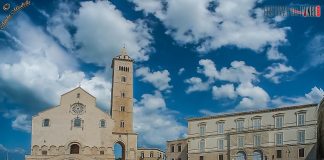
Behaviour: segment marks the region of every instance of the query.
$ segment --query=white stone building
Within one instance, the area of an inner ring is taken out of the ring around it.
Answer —
[[[205,117],[188,119],[188,136],[187,140],[188,146],[188,160],[242,160],[246,159],[261,160],[271,160],[305,159],[312,160],[316,159],[317,127],[317,108],[315,104],[304,105],[262,110],[248,112],[234,113]]]

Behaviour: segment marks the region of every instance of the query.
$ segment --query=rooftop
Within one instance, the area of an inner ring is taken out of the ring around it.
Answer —
[[[267,109],[251,111],[244,112],[226,113],[221,113],[218,115],[209,116],[203,117],[196,117],[186,119],[189,121],[205,120],[208,119],[212,119],[226,117],[242,115],[247,115],[251,114],[264,113],[269,112],[282,111],[296,109],[307,108],[311,107],[315,107],[318,105],[316,104],[307,104],[303,105],[299,105],[291,106],[282,107]]]

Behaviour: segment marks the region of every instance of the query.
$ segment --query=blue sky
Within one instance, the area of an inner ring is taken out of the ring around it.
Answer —
[[[23,155],[30,152],[30,141],[31,117],[38,112],[58,104],[60,95],[76,87],[81,83],[82,87],[97,98],[97,105],[104,110],[109,110],[110,104],[111,74],[110,64],[112,59],[125,44],[129,55],[135,59],[134,82],[134,99],[135,129],[139,134],[139,147],[164,147],[166,140],[175,139],[186,135],[186,118],[211,115],[227,112],[252,110],[319,102],[324,93],[324,24],[323,17],[264,17],[263,8],[267,5],[283,5],[316,4],[323,5],[324,1],[297,1],[219,0],[215,1],[207,0],[155,0],[149,1],[141,0],[83,1],[77,2],[32,0],[30,5],[12,17],[5,29],[0,31],[0,120],[1,124],[0,145],[0,159],[4,159],[6,151],[15,159],[23,159]],[[24,1],[14,1],[0,1],[0,6],[10,2],[12,8]],[[8,12],[1,10],[0,19],[4,19]]]

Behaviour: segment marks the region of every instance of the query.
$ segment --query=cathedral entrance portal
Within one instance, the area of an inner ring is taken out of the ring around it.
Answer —
[[[125,155],[125,150],[126,152],[125,148],[125,144],[122,142],[119,141],[115,143],[114,146],[114,152],[115,160],[126,160]]]

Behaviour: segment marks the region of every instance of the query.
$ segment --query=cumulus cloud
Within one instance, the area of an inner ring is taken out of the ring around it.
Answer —
[[[278,63],[276,63],[271,66],[267,67],[266,71],[267,73],[263,76],[269,79],[273,82],[276,83],[280,83],[280,82],[282,78],[284,73],[285,74],[291,72],[295,72],[294,68],[291,66],[287,66],[284,64]]]
[[[165,101],[161,94],[157,91],[153,94],[146,94],[142,95],[142,99],[138,102],[135,103],[134,110],[134,123],[135,123],[134,127],[135,131],[139,133],[139,141],[143,146],[150,147],[159,147],[164,148],[165,142],[171,139],[175,139],[183,136],[186,131],[186,127],[179,123],[177,119],[177,113],[167,108]]]
[[[141,81],[150,83],[155,87],[161,91],[167,91],[173,87],[169,84],[171,80],[170,75],[168,71],[168,70],[159,71],[155,71],[155,72],[150,70],[150,68],[146,67],[142,67],[138,69],[137,69],[135,73],[135,74],[137,77],[141,77]]]
[[[223,85],[221,87],[213,86],[212,90],[213,98],[215,99],[228,98],[232,99],[236,98],[237,94],[235,91],[234,85],[232,84],[227,84]]]
[[[287,41],[286,36],[287,28],[277,28],[274,23],[266,20],[261,9],[255,6],[261,1],[255,0],[246,0],[242,1],[228,0],[219,0],[215,2],[210,0],[202,0],[198,1],[194,0],[168,0],[152,1],[148,5],[146,0],[128,0],[135,4],[137,10],[142,10],[146,13],[151,13],[161,20],[167,29],[167,34],[171,35],[179,44],[194,44],[199,52],[205,52],[210,50],[217,49],[223,46],[235,46],[239,48],[247,48],[258,52],[263,50],[263,47],[268,46],[273,49]],[[269,59],[284,59],[284,55],[278,53],[276,57],[269,57]],[[272,49],[269,54],[274,53]],[[192,16],[187,16],[189,12]]]
[[[146,26],[144,21],[140,20],[133,22],[124,18],[122,14],[113,4],[108,1],[97,1],[95,2],[89,1],[87,2],[81,2],[81,6],[78,11],[78,13],[75,17],[73,24],[76,26],[77,30],[74,36],[76,44],[81,47],[76,51],[81,59],[87,62],[94,63],[104,66],[110,63],[112,58],[118,54],[121,47],[125,44],[129,55],[137,61],[145,61],[149,59],[148,53],[153,49],[149,46],[152,40],[149,29]],[[97,28],[94,31],[93,28]]]
[[[224,67],[219,70],[217,70],[215,63],[211,60],[207,59],[203,59],[199,61],[200,67],[197,68],[197,72],[202,74],[209,79],[203,83],[200,77],[192,77],[184,81],[190,85],[186,91],[186,93],[190,93],[196,91],[204,91],[209,89],[211,84],[212,85],[218,82],[226,82],[227,84],[222,85],[218,88],[216,85],[212,87],[212,92],[214,100],[219,100],[224,98],[235,99],[239,98],[240,100],[239,104],[236,107],[236,109],[242,109],[240,110],[249,109],[262,108],[266,107],[270,99],[269,95],[264,89],[254,84],[259,81],[258,76],[261,74],[253,67],[248,65],[243,61],[232,61],[230,67]],[[238,86],[235,88],[234,84]]]
[[[205,91],[209,89],[210,87],[209,88],[210,83],[208,82],[203,82],[201,78],[197,77],[191,77],[191,78],[184,80],[186,81],[184,82],[189,84],[189,86],[186,90],[185,92],[188,93],[190,93],[198,91]]]
[[[254,86],[254,85],[247,83],[249,84],[240,84],[237,89],[237,94],[241,96],[242,98],[242,99],[237,107],[237,109],[243,109],[241,110],[247,109],[252,110],[250,109],[255,109],[266,108],[267,106],[268,101],[269,103],[270,98],[267,92],[262,88],[258,86]]]
[[[203,59],[199,61],[199,64],[203,67],[198,67],[198,73],[202,73],[203,74],[210,79],[217,80],[227,81],[239,83],[252,83],[252,82],[257,80],[257,75],[259,74],[254,67],[246,65],[244,61],[235,61],[231,62],[231,67],[228,68],[224,67],[219,71],[216,69],[216,65],[215,64],[212,60],[207,59]]]
[[[14,130],[17,130],[29,133],[31,132],[31,116],[27,115],[28,114],[23,113],[19,110],[11,110],[4,113],[3,116],[4,117],[8,119],[13,119],[12,123],[11,125]]]
[[[281,106],[298,105],[315,103],[319,103],[324,97],[324,92],[322,88],[318,88],[317,86],[313,86],[315,87],[311,88],[311,91],[307,93],[303,96],[299,96],[291,97],[283,96],[275,97],[271,100],[271,104],[275,106]]]

